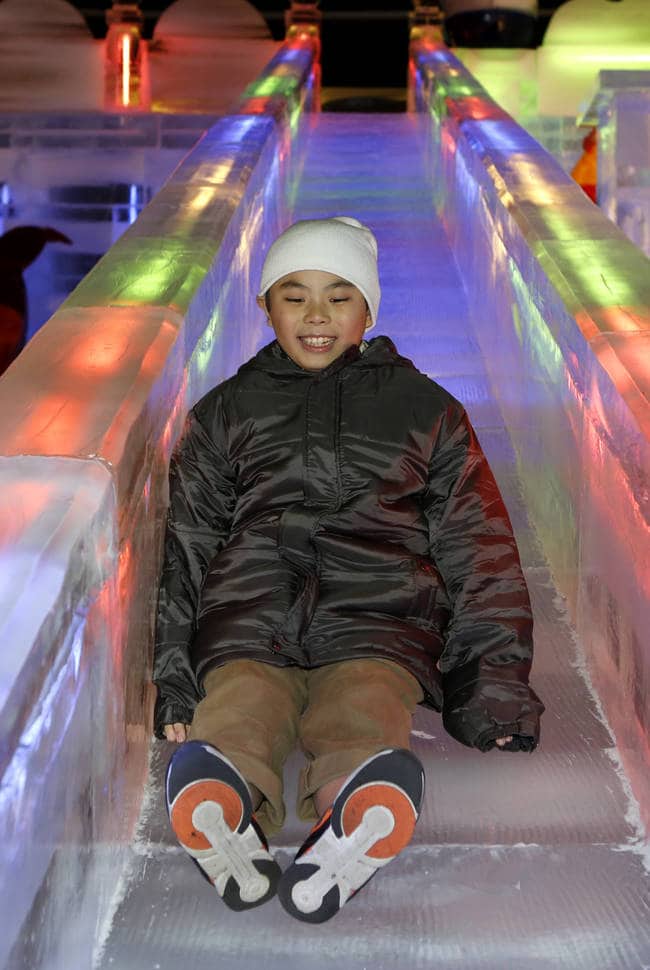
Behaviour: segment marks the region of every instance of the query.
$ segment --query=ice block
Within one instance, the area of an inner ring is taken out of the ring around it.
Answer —
[[[648,573],[650,562],[650,408],[647,358],[650,335],[650,261],[583,194],[551,156],[495,104],[480,85],[448,50],[426,38],[413,42],[413,100],[418,105],[427,140],[438,208],[462,271],[493,388],[514,445],[528,509],[560,590],[566,598],[587,660],[615,732],[647,823],[650,819],[650,789],[647,759],[648,717],[640,697],[650,675]]]
[[[297,126],[303,102],[312,90],[313,43],[297,40],[281,49],[265,76],[269,84],[281,77],[271,116],[247,111],[221,119],[179,166],[149,206],[42,329],[0,380],[0,474],[3,482],[0,545],[3,646],[0,687],[3,723],[0,830],[4,834],[0,883],[16,886],[1,915],[0,967],[17,959],[32,966],[90,966],[98,925],[118,879],[140,808],[147,767],[152,692],[150,681],[152,635],[169,457],[189,406],[257,349],[264,338],[264,318],[255,304],[254,285],[265,251],[285,221],[284,195],[292,164],[292,126]],[[285,90],[288,75],[296,80]]]

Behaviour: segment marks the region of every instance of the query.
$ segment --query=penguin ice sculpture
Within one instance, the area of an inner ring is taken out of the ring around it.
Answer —
[[[0,376],[24,347],[27,324],[27,296],[22,273],[39,255],[48,242],[61,242],[69,245],[73,242],[64,234],[50,227],[21,226],[12,229],[0,236]]]

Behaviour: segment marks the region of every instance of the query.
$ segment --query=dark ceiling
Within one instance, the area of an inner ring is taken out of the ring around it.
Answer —
[[[323,53],[323,83],[332,86],[361,86],[365,87],[400,86],[405,85],[408,35],[408,16],[413,7],[412,0],[375,0],[369,3],[362,0],[321,0]],[[74,6],[82,12],[96,38],[105,35],[105,9],[112,7],[112,0],[71,0]],[[250,0],[264,16],[274,37],[280,40],[284,34],[284,11],[290,4],[281,0]],[[157,18],[175,0],[140,0],[140,6],[145,18],[145,37],[151,37]],[[552,13],[565,0],[540,0],[540,12],[533,47],[539,44]],[[207,4],[219,0],[206,0]]]

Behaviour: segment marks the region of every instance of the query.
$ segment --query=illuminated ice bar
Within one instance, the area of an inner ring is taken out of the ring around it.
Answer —
[[[207,134],[135,223],[93,270],[0,381],[0,472],[5,500],[0,526],[2,654],[0,684],[3,719],[0,882],[13,890],[3,901],[0,966],[4,966],[27,912],[35,942],[33,964],[88,968],[110,897],[120,879],[142,800],[152,701],[149,679],[152,628],[169,454],[188,406],[267,339],[251,296],[266,246],[289,218],[291,190],[302,134],[300,103],[312,98],[312,41],[296,38],[247,93],[238,115],[224,118]],[[648,628],[647,567],[648,388],[640,347],[648,347],[649,262],[589,203],[542,149],[504,114],[444,48],[424,41],[414,46],[414,97],[419,105],[434,194],[476,312],[498,399],[514,443],[529,510],[575,617],[610,713],[625,712],[615,723],[628,765],[642,748],[641,685],[649,672],[641,634]],[[260,321],[244,330],[241,320]]]
[[[566,600],[595,683],[647,825],[650,820],[650,709],[646,701],[650,672],[650,316],[650,261],[588,199],[548,153],[504,112],[452,54],[423,32],[412,46],[412,99],[428,122],[427,143],[436,203],[462,272],[494,393],[513,443],[527,507],[558,586]]]

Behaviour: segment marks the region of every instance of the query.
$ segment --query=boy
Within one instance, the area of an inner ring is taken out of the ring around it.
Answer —
[[[380,295],[375,237],[354,218],[342,217],[295,223],[276,240],[265,259],[258,301],[277,337],[228,380],[208,393],[193,409],[170,471],[170,506],[160,598],[154,679],[159,689],[156,735],[183,743],[169,763],[166,792],[170,820],[178,839],[232,909],[261,905],[277,891],[286,910],[301,921],[321,922],[329,918],[410,840],[423,798],[423,771],[409,747],[410,719],[419,702],[441,711],[446,729],[460,742],[480,749],[533,750],[543,706],[527,683],[532,654],[530,605],[510,524],[496,484],[461,405],[396,352],[389,338],[362,339],[376,319]],[[282,765],[297,742],[309,759],[300,779],[298,815],[318,822],[288,869],[282,874],[264,839],[283,825]]]

